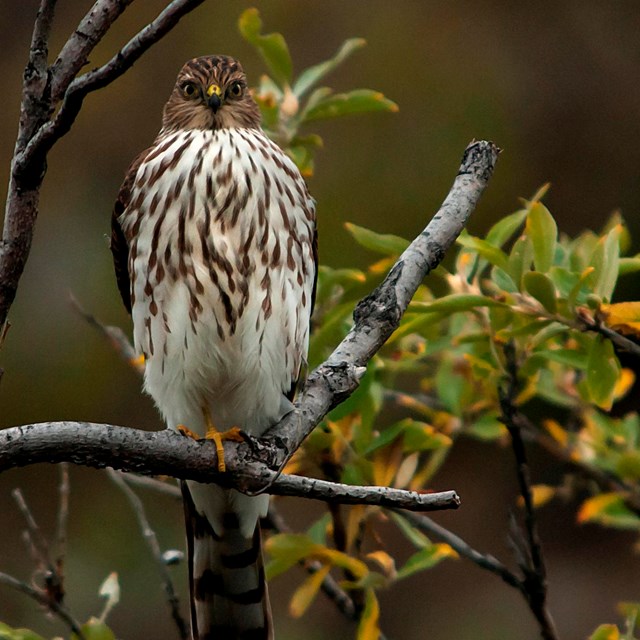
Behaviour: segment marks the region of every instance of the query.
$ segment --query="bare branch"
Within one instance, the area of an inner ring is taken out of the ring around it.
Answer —
[[[56,563],[58,572],[62,573],[66,552],[67,534],[67,530],[69,511],[69,498],[70,488],[68,463],[61,463],[60,468],[59,503],[57,518],[57,527],[56,536],[57,554]]]
[[[163,586],[170,607],[172,618],[177,626],[181,640],[187,640],[189,636],[189,628],[180,612],[180,604],[158,540],[156,535],[150,524],[145,512],[143,503],[133,490],[129,487],[122,474],[112,469],[108,469],[109,476],[125,495],[133,509],[141,529],[143,536],[146,541],[159,569]]]
[[[134,0],[97,0],[89,11],[80,22],[63,47],[51,68],[52,77],[51,88],[51,99],[56,103],[61,99],[67,89],[82,67],[87,64],[89,55],[121,14]]]
[[[524,503],[525,516],[526,547],[519,562],[524,575],[525,594],[532,612],[538,621],[542,636],[546,640],[557,640],[558,634],[547,605],[547,589],[545,560],[538,532],[531,487],[530,472],[527,459],[516,402],[519,384],[518,375],[518,365],[514,345],[510,343],[504,346],[507,378],[503,386],[498,389],[502,414],[501,419],[509,432],[516,461],[519,486]],[[514,543],[518,543],[518,526],[513,528]],[[519,549],[525,545],[518,545]]]
[[[71,292],[69,295],[71,305],[78,314],[105,337],[118,354],[131,366],[140,374],[144,374],[144,362],[137,356],[133,346],[122,329],[119,327],[104,324],[92,314],[86,311]]]
[[[19,171],[28,167],[33,155],[48,151],[58,139],[69,131],[81,108],[83,101],[87,94],[108,85],[124,73],[154,44],[173,28],[185,14],[199,6],[205,0],[174,0],[159,14],[157,18],[144,28],[104,65],[77,78],[70,84],[64,95],[63,102],[54,119],[42,127],[29,143],[22,154],[16,158],[16,166]]]
[[[78,636],[79,640],[86,640],[81,630],[81,625],[71,615],[66,608],[56,602],[49,599],[46,594],[11,576],[0,571],[0,584],[4,584],[29,596],[61,619]]]
[[[59,463],[65,461],[96,468],[112,467],[125,471],[151,475],[165,475],[236,488],[248,493],[262,492],[268,486],[268,493],[349,504],[365,504],[381,506],[394,506],[421,511],[428,511],[457,508],[460,502],[456,492],[422,493],[382,487],[357,487],[290,475],[280,475],[269,463],[280,452],[256,443],[251,447],[230,442],[225,452],[227,470],[224,474],[217,471],[215,444],[211,441],[195,441],[168,430],[153,433],[119,426],[80,422],[50,422],[10,428],[0,431],[0,472],[8,469],[41,462]]]
[[[97,0],[67,42],[52,66],[47,66],[47,42],[52,23],[55,0],[41,0],[40,10],[35,23],[29,61],[25,69],[20,114],[20,122],[12,163],[0,252],[0,334],[5,331],[7,317],[29,254],[39,207],[40,188],[46,172],[46,158],[48,152],[58,139],[68,131],[80,110],[84,96],[89,92],[108,84],[123,73],[150,47],[175,26],[180,19],[205,0],[174,0],[148,25],[123,47],[107,64],[74,80],[92,50],[132,0]]]

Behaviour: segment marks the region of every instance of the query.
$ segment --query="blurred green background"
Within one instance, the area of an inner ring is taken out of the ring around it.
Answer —
[[[637,1],[442,2],[370,0],[365,2],[271,0],[257,3],[267,30],[286,35],[297,70],[329,57],[346,37],[362,36],[370,43],[328,80],[335,89],[376,88],[400,104],[400,112],[317,124],[325,143],[309,186],[318,203],[321,261],[334,266],[364,266],[373,258],[354,244],[342,227],[346,221],[409,237],[419,232],[448,191],[464,147],[473,137],[495,140],[504,150],[496,173],[469,227],[475,234],[517,207],[517,197],[531,195],[544,181],[554,183],[546,201],[564,231],[573,234],[586,227],[599,229],[612,211],[620,207],[636,239],[639,232],[640,181],[640,6]],[[118,81],[89,97],[72,131],[51,152],[32,252],[11,315],[12,327],[0,359],[5,372],[0,385],[0,427],[66,418],[158,429],[162,425],[150,401],[140,393],[140,380],[69,306],[69,291],[105,322],[129,329],[129,320],[119,301],[106,242],[112,203],[129,161],[156,136],[162,108],[182,62],[199,54],[224,53],[240,57],[253,83],[264,69],[256,54],[240,37],[235,24],[245,2],[205,2]],[[101,472],[73,467],[67,580],[68,604],[80,620],[101,609],[96,589],[110,571],[119,572],[123,601],[109,618],[120,638],[175,638],[154,566],[122,495]],[[495,577],[465,562],[447,562],[382,594],[382,627],[392,639],[536,639],[538,632],[521,597]],[[553,504],[540,512],[542,537],[548,556],[551,607],[563,638],[584,638],[601,622],[616,620],[615,602],[640,598],[640,562],[632,535],[575,524],[574,504]],[[510,452],[475,442],[461,442],[433,488],[455,488],[463,498],[463,509],[436,517],[478,548],[509,561],[507,514],[518,492]],[[9,493],[20,485],[44,529],[54,529],[57,469],[40,465],[0,475],[0,569],[27,580],[32,566],[20,536],[22,523]],[[0,122],[0,183],[6,185],[17,123],[21,82],[37,1],[0,0],[0,88],[6,104]],[[280,638],[351,638],[353,630],[322,597],[302,621],[287,618],[287,599],[302,573],[275,580],[271,588]],[[162,8],[163,2],[148,0],[129,7],[91,57],[91,67],[102,63]],[[33,602],[0,586],[0,621],[33,627],[48,636],[64,632],[60,624],[46,620]],[[182,547],[182,507],[167,498],[144,495],[163,547]],[[55,54],[90,4],[78,1],[58,3],[51,49]],[[321,508],[290,499],[279,504],[294,526],[305,526]],[[532,452],[535,482],[558,482],[558,473]],[[392,536],[390,526],[384,543],[402,558],[408,553],[404,541]],[[185,568],[174,570],[183,595]],[[638,297],[638,287],[629,282],[624,295]]]

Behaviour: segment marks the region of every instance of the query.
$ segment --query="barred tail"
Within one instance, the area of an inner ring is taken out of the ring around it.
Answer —
[[[231,510],[224,511],[221,516],[223,531],[222,535],[218,535],[204,513],[197,508],[187,483],[183,482],[182,487],[185,512],[188,554],[192,631],[193,640],[273,640],[273,627],[262,556],[260,527],[257,521],[252,537],[246,537],[242,534],[237,514]],[[214,500],[228,504],[229,491],[213,486],[207,486],[207,490],[211,489]]]

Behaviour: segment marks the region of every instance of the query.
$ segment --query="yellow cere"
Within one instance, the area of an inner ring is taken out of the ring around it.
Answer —
[[[214,94],[215,94],[219,96],[221,95],[221,90],[220,86],[216,84],[211,84],[207,89],[207,96],[210,97]]]

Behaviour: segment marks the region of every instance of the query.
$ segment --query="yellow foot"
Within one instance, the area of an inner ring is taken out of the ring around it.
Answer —
[[[239,427],[235,427],[223,432],[218,431],[214,425],[208,420],[208,429],[205,436],[206,439],[213,440],[215,443],[218,461],[218,470],[222,473],[226,471],[226,464],[224,458],[224,454],[223,441],[226,440],[240,442],[244,440],[241,429]]]
[[[182,435],[190,438],[196,440],[200,440],[200,437],[193,431],[189,429],[185,426],[181,424],[176,426],[176,428],[178,432]]]

